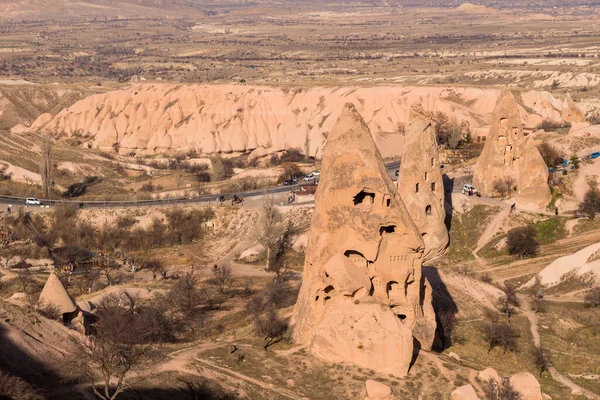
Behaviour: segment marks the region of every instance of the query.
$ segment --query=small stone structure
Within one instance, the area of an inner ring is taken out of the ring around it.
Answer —
[[[74,301],[70,296],[59,279],[54,272],[52,272],[43,288],[38,300],[38,305],[42,306],[47,305],[56,307],[60,312],[65,323],[70,322],[78,313],[78,308]]]
[[[413,354],[413,337],[419,341],[422,349],[431,349],[434,338],[436,326],[431,287],[422,273],[424,242],[387,172],[367,126],[352,104],[347,104],[330,133],[323,158],[321,180],[316,193],[316,203],[310,230],[303,276],[303,283],[292,317],[295,341],[306,344],[310,353],[330,362],[350,362],[359,366],[398,376],[406,376]]]

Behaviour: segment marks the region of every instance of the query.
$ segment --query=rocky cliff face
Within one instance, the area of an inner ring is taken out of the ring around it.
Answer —
[[[373,141],[367,126],[352,104],[347,104],[332,131],[324,154],[320,184],[317,191],[315,209],[310,229],[301,291],[292,316],[295,340],[307,344],[310,352],[323,359],[333,362],[351,362],[360,366],[403,377],[407,373],[413,353],[413,336],[419,341],[423,349],[431,349],[436,327],[435,316],[431,303],[432,297],[431,287],[422,273],[423,241],[385,169],[382,158]]]
[[[373,87],[320,88],[283,90],[278,88],[241,85],[194,85],[140,84],[122,90],[89,96],[54,115],[43,114],[30,128],[60,136],[78,136],[84,139],[85,145],[106,149],[117,148],[122,153],[134,152],[144,154],[170,152],[184,152],[194,149],[200,153],[256,151],[263,154],[296,147],[312,157],[320,157],[327,138],[345,103],[351,102],[363,116],[377,146],[384,157],[402,154],[404,142],[404,125],[408,123],[411,106],[417,104],[428,112],[443,112],[459,121],[467,121],[472,130],[485,131],[499,91],[494,89],[457,88]],[[545,92],[529,92],[523,97],[524,105],[538,108],[537,114],[529,114],[521,107],[522,120],[533,127],[545,117],[562,123],[560,100],[539,102],[540,97],[547,98]]]
[[[496,184],[505,184],[507,191],[511,191],[516,187],[516,202],[525,207],[544,208],[550,199],[550,193],[547,181],[548,177],[547,167],[533,141],[532,137],[524,135],[518,108],[512,93],[507,91],[502,94],[493,113],[490,132],[488,139],[475,167],[473,181],[474,185],[480,193],[493,196],[499,195]]]

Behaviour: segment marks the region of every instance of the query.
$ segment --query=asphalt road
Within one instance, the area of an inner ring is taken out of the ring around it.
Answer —
[[[119,208],[156,207],[173,205],[178,204],[180,205],[216,202],[218,195],[212,194],[189,198],[165,199],[135,201],[98,201],[45,199],[41,199],[44,205],[52,205],[59,202],[64,203],[64,202],[71,203],[75,205],[83,204],[83,208]],[[275,194],[287,192],[293,189],[298,189],[304,185],[312,185],[312,182],[302,182],[298,185],[286,186],[280,185],[266,189],[269,194]],[[25,198],[6,196],[0,196],[0,204],[16,207],[25,205]],[[237,193],[236,194],[244,199],[263,195],[265,190],[261,189]],[[389,175],[394,179],[396,178],[395,173],[401,163],[398,161],[393,161],[385,164]],[[224,193],[226,201],[230,201],[235,193]],[[33,208],[40,207],[35,205],[28,205]]]

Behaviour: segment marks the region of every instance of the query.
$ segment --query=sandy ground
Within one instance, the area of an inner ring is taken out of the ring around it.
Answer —
[[[589,163],[583,164],[579,170],[578,175],[573,185],[573,190],[574,194],[578,201],[582,201],[585,194],[590,188],[589,183],[591,180],[596,179],[597,184],[600,183],[600,158],[598,158]]]

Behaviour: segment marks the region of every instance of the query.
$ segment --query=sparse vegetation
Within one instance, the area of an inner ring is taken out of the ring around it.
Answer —
[[[560,152],[553,146],[547,142],[544,142],[538,146],[538,149],[547,167],[555,167],[563,163],[564,155]]]
[[[508,232],[507,241],[507,247],[509,254],[518,255],[522,260],[525,256],[532,255],[536,255],[538,250],[539,244],[537,238],[537,231],[533,225],[529,225],[513,229]]]
[[[600,213],[600,193],[596,187],[595,186],[595,181],[592,187],[585,193],[583,201],[579,205],[579,212],[587,217],[592,220],[596,219],[595,218],[596,214]]]

